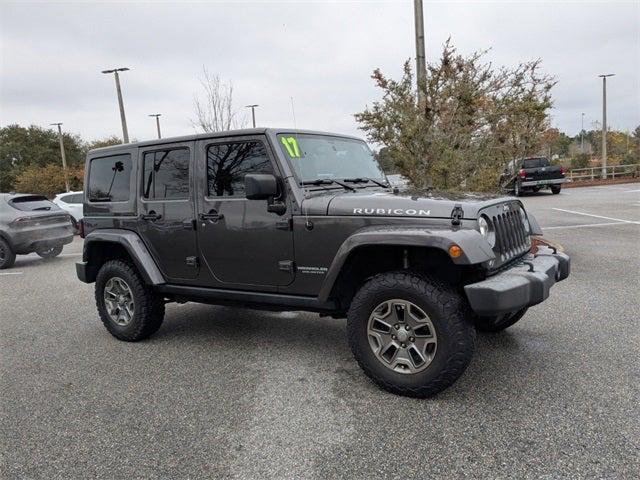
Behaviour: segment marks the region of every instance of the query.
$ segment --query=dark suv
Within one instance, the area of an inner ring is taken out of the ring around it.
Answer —
[[[76,266],[79,279],[96,283],[96,305],[103,323],[114,336],[125,341],[143,340],[161,327],[166,303],[189,301],[283,311],[302,310],[346,318],[349,344],[362,369],[379,385],[397,394],[429,396],[448,387],[462,374],[471,359],[476,328],[498,332],[519,320],[529,307],[547,299],[551,285],[569,276],[569,257],[546,247],[532,254],[530,236],[543,232],[517,199],[470,196],[449,197],[432,193],[400,192],[392,190],[366,144],[358,138],[308,131],[252,129],[120,145],[90,151],[86,163],[84,218],[85,243],[83,261]]]

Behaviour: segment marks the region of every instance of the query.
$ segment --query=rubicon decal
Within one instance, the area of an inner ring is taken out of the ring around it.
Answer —
[[[353,215],[385,215],[408,216],[430,216],[430,210],[416,209],[403,209],[397,208],[393,209],[375,208],[353,208]]]

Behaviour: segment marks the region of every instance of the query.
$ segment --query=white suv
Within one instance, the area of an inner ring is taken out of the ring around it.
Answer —
[[[53,199],[53,202],[66,212],[71,215],[71,219],[74,229],[77,230],[79,221],[83,218],[83,191],[76,191],[74,192],[67,192],[59,194]]]

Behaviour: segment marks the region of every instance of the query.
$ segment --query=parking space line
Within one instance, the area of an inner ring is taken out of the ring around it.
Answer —
[[[640,192],[640,189],[635,189],[637,190],[629,190],[622,193],[635,193]]]
[[[600,218],[617,222],[635,224],[640,224],[640,222],[610,217],[598,215],[575,211],[558,208],[552,208],[553,210],[560,211],[573,214],[587,216],[596,218]]]
[[[609,226],[614,225],[627,225],[627,222],[608,222],[606,223],[588,224],[570,225],[543,227],[543,231],[549,230],[564,229],[582,228],[591,227]]]
[[[24,273],[22,272],[0,272],[0,276],[16,275],[20,275]]]

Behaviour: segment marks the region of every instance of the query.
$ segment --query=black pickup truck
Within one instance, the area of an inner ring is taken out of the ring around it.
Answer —
[[[513,192],[515,196],[519,196],[525,191],[530,191],[537,192],[543,188],[550,188],[553,194],[560,194],[562,184],[568,181],[565,177],[565,172],[563,167],[559,166],[552,166],[546,157],[528,157],[530,158],[516,159],[511,161],[507,166],[501,176],[500,182],[503,189],[507,191]]]

